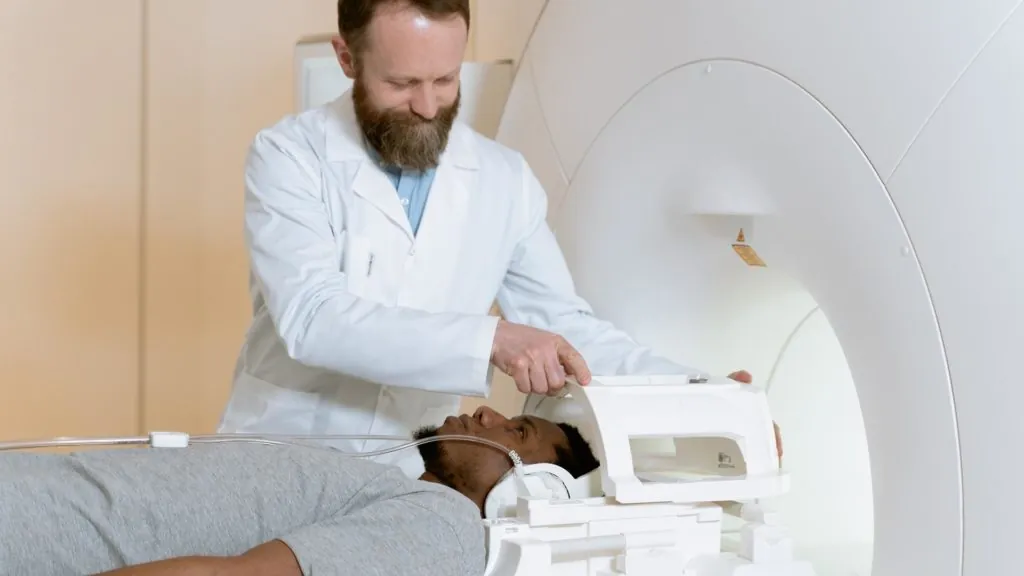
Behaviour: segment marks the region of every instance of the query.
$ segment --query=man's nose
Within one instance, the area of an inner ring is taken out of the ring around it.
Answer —
[[[505,421],[505,417],[491,408],[486,406],[481,406],[475,411],[474,416],[485,428],[490,428],[499,425]]]
[[[415,114],[427,120],[432,120],[437,114],[439,108],[438,104],[438,100],[433,87],[426,85],[419,86],[411,103],[411,108]]]

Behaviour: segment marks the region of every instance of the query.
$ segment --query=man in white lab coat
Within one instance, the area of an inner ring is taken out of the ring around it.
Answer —
[[[237,364],[234,385],[219,431],[303,434],[360,434],[409,436],[414,429],[435,424],[459,408],[460,395],[481,396],[488,392],[492,365],[513,377],[522,393],[557,393],[568,374],[585,385],[594,374],[692,374],[696,371],[657,356],[608,323],[597,319],[576,291],[547,219],[547,195],[522,156],[456,122],[460,96],[459,75],[468,36],[470,0],[339,0],[339,36],[334,43],[343,71],[354,80],[354,89],[329,105],[284,119],[256,135],[245,168],[245,231],[251,259],[251,289],[254,317]],[[362,451],[387,447],[387,441],[335,441],[340,449]],[[410,474],[422,474],[418,458],[397,462]],[[487,315],[496,297],[507,320]]]

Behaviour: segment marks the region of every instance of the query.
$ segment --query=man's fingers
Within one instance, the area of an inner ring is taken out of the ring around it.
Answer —
[[[728,376],[731,379],[738,382],[746,384],[751,384],[753,380],[751,374],[744,370],[734,372]]]
[[[539,394],[547,394],[549,391],[549,384],[547,375],[543,364],[533,362],[530,367],[529,371],[530,385],[533,392]]]
[[[513,378],[515,382],[517,388],[521,393],[526,394],[530,394],[532,391],[530,381],[528,375],[524,375]]]
[[[556,359],[551,358],[544,366],[549,388],[549,395],[560,392],[565,387],[565,371],[558,363]]]
[[[591,379],[591,373],[582,355],[566,342],[558,348],[558,355],[559,361],[565,368],[566,373],[575,377],[577,381],[580,385],[588,385]]]
[[[517,389],[524,394],[528,394],[532,391],[529,372],[529,369],[525,362],[517,361],[513,361],[506,372],[515,381]]]

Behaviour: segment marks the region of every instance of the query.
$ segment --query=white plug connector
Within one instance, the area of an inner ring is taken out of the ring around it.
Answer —
[[[185,448],[189,446],[190,438],[189,434],[182,432],[149,432],[149,446],[153,448]]]

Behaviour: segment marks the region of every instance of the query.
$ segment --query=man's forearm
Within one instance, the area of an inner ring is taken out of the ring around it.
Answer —
[[[184,557],[137,565],[98,574],[95,576],[228,576],[232,567],[233,559],[229,558],[201,557]]]
[[[238,557],[182,557],[128,567],[95,575],[96,576],[303,576],[301,568],[290,548],[283,541],[275,540],[258,546]]]

